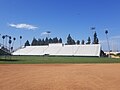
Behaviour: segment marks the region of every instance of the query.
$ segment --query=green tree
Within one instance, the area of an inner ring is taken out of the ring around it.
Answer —
[[[45,40],[43,39],[42,38],[41,45],[45,45]]]
[[[49,43],[53,43],[53,39],[50,38],[49,41]]]
[[[75,45],[76,44],[74,39],[72,39],[72,44],[70,45]]]
[[[72,36],[71,38],[70,33],[67,38],[67,44],[70,45],[72,44]]]
[[[99,40],[98,39],[96,31],[94,34],[93,44],[99,44]]]
[[[86,44],[90,44],[91,42],[91,40],[89,36]]]
[[[22,39],[22,36],[20,36],[20,39]]]
[[[45,43],[43,44],[48,45],[49,43],[49,41],[47,37],[46,36]]]
[[[24,46],[30,46],[30,44],[28,40],[26,41]]]
[[[67,45],[71,45],[75,44],[75,40],[73,40],[71,36],[70,37],[70,33],[67,38]]]
[[[62,39],[60,38],[58,42],[61,43],[62,43]]]
[[[11,51],[11,45],[12,41],[10,37],[9,39],[9,51]]]
[[[83,46],[85,42],[83,39],[81,43]]]
[[[78,46],[80,43],[80,41],[78,39],[76,43]]]
[[[36,38],[33,38],[31,45],[31,46],[35,46],[38,45],[38,42]]]
[[[14,36],[12,46],[13,48],[14,44],[14,43],[16,39]]]
[[[3,42],[3,48],[4,46],[4,42],[5,36],[2,36]]]
[[[21,44],[22,36],[20,36],[20,47],[21,49]]]
[[[41,41],[42,43],[41,39],[38,39],[38,45],[41,45]]]
[[[16,39],[14,36],[13,40],[11,50],[13,50],[14,43]]]
[[[54,38],[53,39],[53,43],[58,43],[58,38],[56,37]]]

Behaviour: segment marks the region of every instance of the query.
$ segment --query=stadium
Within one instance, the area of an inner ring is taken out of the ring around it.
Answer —
[[[42,39],[38,38],[40,39],[33,38],[32,42],[31,43],[27,40],[25,43],[21,44],[22,38],[22,36],[20,36],[20,44],[16,49],[14,46],[16,38],[8,35],[4,35],[2,36],[3,42],[4,43],[0,44],[0,50],[1,56],[7,55],[17,56],[64,56],[62,57],[66,56],[81,57],[109,57],[117,55],[119,55],[119,52],[114,51],[110,49],[110,47],[109,42],[107,37],[108,46],[108,52],[104,53],[104,49],[103,51],[102,46],[99,42],[99,38],[98,40],[97,34],[95,31],[93,37],[93,41],[89,36],[87,41],[82,40],[80,44],[80,40],[75,41],[71,36],[70,33],[67,38],[67,43],[64,44],[62,41],[62,38],[58,39],[57,37],[53,38],[47,37]],[[48,35],[52,32],[49,31],[44,32]],[[92,30],[96,29],[93,26]],[[105,32],[105,33],[107,32],[108,33],[107,29]],[[107,34],[105,35],[107,36]]]
[[[120,34],[120,0],[0,0],[0,62],[0,90],[119,90],[120,88]]]
[[[0,87],[4,90],[38,90],[36,89],[45,90],[100,90],[105,89],[107,90],[117,88],[114,90],[117,90],[119,85],[119,77],[116,77],[116,71],[118,76],[119,74],[120,76],[119,67],[120,60],[119,57],[119,52],[114,52],[116,53],[110,52],[110,50],[106,53],[102,50],[102,46],[99,42],[98,38],[97,37],[97,33],[95,32],[93,36],[93,40],[91,40],[89,36],[88,39],[89,40],[80,42],[79,40],[75,41],[71,36],[70,33],[67,38],[67,43],[62,43],[62,39],[61,38],[59,39],[56,37],[52,39],[47,37],[44,39],[39,39],[33,38],[33,40],[30,45],[28,40],[23,44],[21,43],[23,38],[21,35],[19,38],[20,44],[16,49],[14,46],[16,38],[8,35],[4,35],[2,36],[3,40],[3,44],[1,41],[0,48],[0,78],[1,76],[0,81],[1,82]],[[111,56],[117,57],[116,56],[119,58],[112,58]],[[112,83],[115,82],[115,84]],[[104,31],[107,32],[109,31]],[[110,84],[105,84],[108,83]]]
[[[97,35],[97,34],[95,31],[94,35],[94,39],[92,45],[91,42],[90,37],[88,37],[88,40],[86,44],[82,43],[80,44],[80,40],[75,43],[75,42],[70,35],[70,33],[67,38],[67,43],[65,44],[62,43],[62,39],[60,38],[58,41],[57,37],[52,39],[50,38],[46,37],[45,41],[43,38],[44,43],[43,44],[39,44],[37,43],[42,43],[41,39],[40,41],[39,39],[38,41],[34,38],[31,44],[30,45],[28,39],[24,45],[19,44],[21,46],[16,49],[12,49],[14,48],[13,45],[15,41],[15,39],[14,37],[12,42],[12,37],[8,35],[4,35],[2,36],[3,40],[3,44],[0,45],[1,46],[0,51],[1,49],[1,55],[5,55],[9,54],[7,55],[20,56],[31,56],[29,55],[36,56],[77,56],[81,57],[79,56],[90,57],[101,57],[102,55],[101,53],[102,49],[101,51],[101,46],[98,41],[97,38],[98,40]],[[6,44],[4,44],[4,38],[6,38]],[[8,44],[7,43],[7,37],[9,40]],[[21,41],[22,35],[21,37],[20,35],[20,43]],[[47,30],[46,34],[48,32]],[[48,35],[50,32],[49,30],[49,32]],[[79,42],[78,44],[77,42],[78,42]],[[12,47],[11,45],[12,43]],[[8,46],[6,45],[10,45]],[[52,40],[52,43],[51,41]]]

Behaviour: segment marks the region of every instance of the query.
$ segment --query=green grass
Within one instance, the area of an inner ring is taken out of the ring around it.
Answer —
[[[92,57],[50,57],[36,56],[10,56],[12,57],[8,56],[10,57],[6,56],[8,57],[3,56],[1,57],[0,58],[0,64],[74,64],[89,63],[120,63],[120,59],[106,58]]]

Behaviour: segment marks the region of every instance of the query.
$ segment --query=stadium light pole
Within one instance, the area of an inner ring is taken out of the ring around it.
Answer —
[[[92,30],[93,36],[93,37],[92,44],[94,40],[94,35],[96,27],[91,27],[90,30]]]
[[[51,31],[46,31],[48,39],[49,39],[49,35],[51,34]]]
[[[108,36],[108,30],[106,29],[105,31],[107,43],[108,47],[109,56],[110,58],[110,48]]]
[[[51,31],[46,31],[48,40],[48,47],[49,45],[49,36],[51,33]]]

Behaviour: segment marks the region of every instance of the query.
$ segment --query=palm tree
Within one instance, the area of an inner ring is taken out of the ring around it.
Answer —
[[[11,41],[11,36],[8,36],[9,40],[8,42],[9,44],[9,51],[10,51],[12,40]]]
[[[20,48],[21,46],[21,42],[22,36],[20,36]]]
[[[6,45],[5,45],[7,49],[7,38],[9,38],[10,40],[11,36],[5,35],[6,41]]]
[[[20,39],[22,39],[22,36],[20,36]]]
[[[3,42],[3,48],[4,46],[4,42],[5,36],[4,35],[2,36]]]
[[[11,39],[11,36],[9,36],[9,39]]]
[[[105,30],[106,37],[108,46],[109,58],[110,56],[110,47],[108,37],[108,30]]]
[[[13,50],[14,43],[16,39],[14,36],[12,45],[11,50]]]
[[[9,52],[11,49],[11,45],[12,41],[13,40],[9,39]]]

